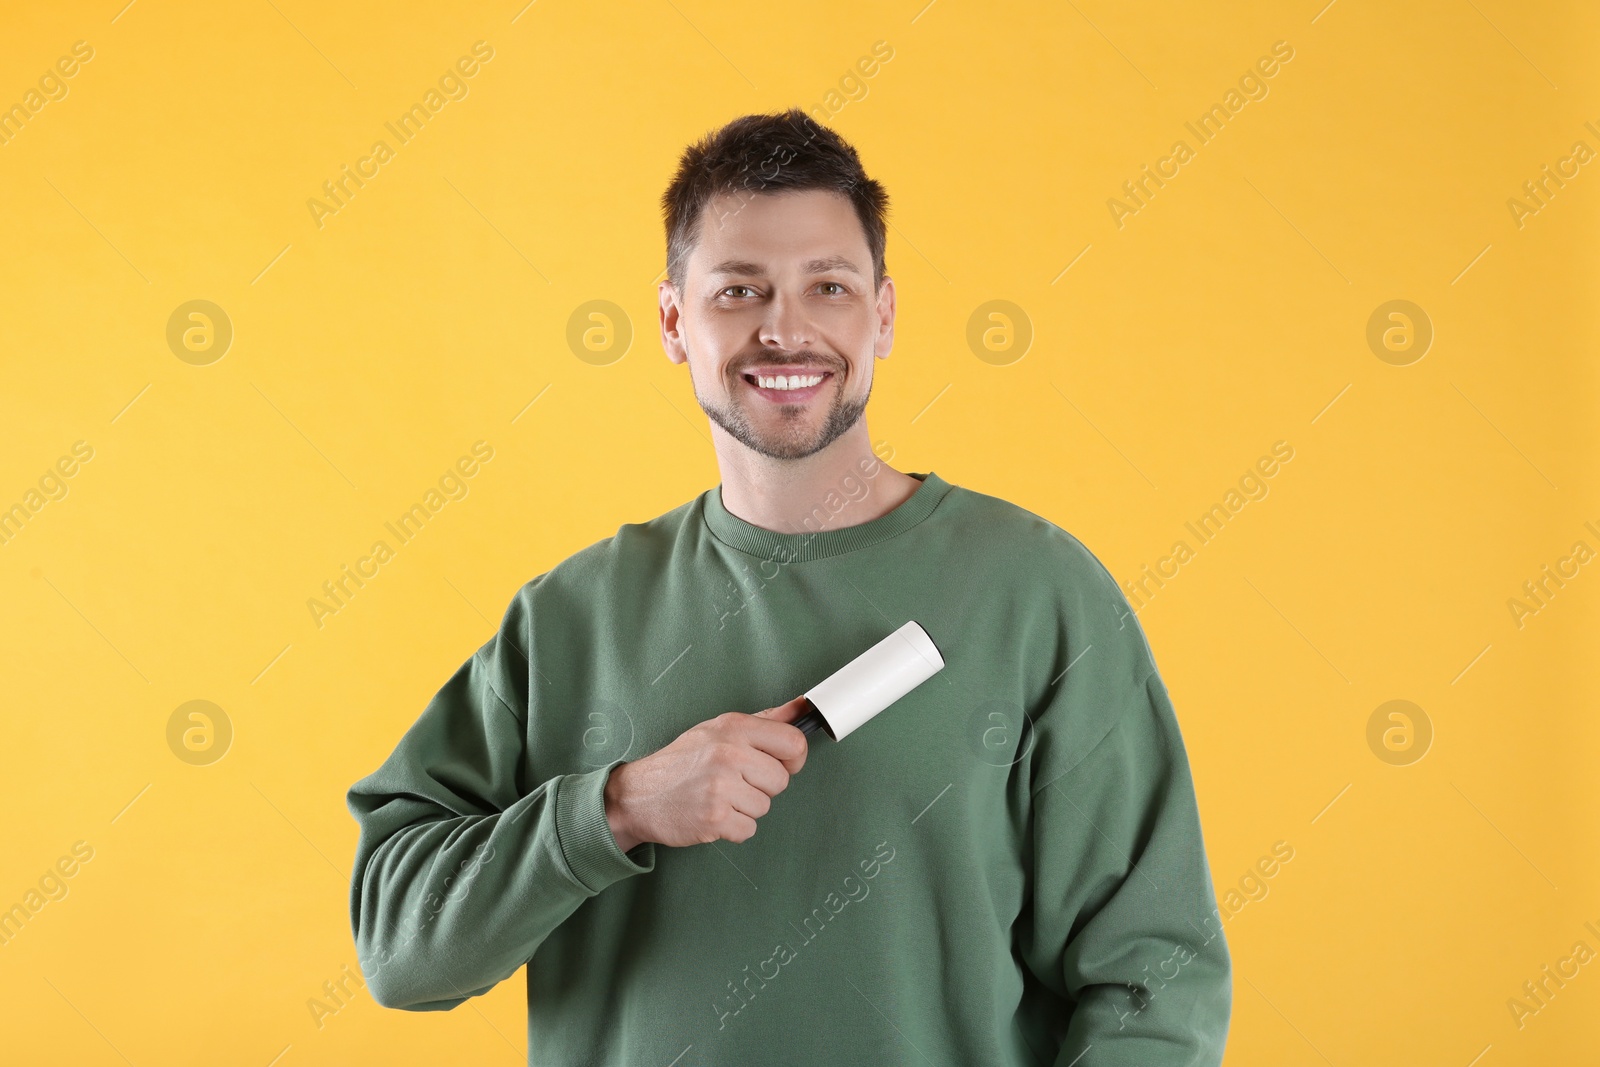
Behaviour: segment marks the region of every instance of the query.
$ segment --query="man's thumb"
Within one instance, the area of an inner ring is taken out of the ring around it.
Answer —
[[[792,724],[807,712],[807,700],[803,695],[784,704],[754,713],[756,716]]]

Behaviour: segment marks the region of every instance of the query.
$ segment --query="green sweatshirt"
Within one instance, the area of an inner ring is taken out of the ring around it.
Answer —
[[[529,1065],[917,1065],[1096,1067],[1220,1064],[1231,1010],[1231,967],[1206,859],[1191,774],[1172,705],[1141,627],[1111,575],[1078,539],[1033,513],[926,473],[911,498],[869,523],[840,525],[883,467],[871,463],[817,505],[806,533],[773,533],[730,514],[717,487],[648,522],[626,525],[522,586],[493,636],[442,686],[381,767],[349,789],[347,802],[360,827],[349,900],[356,948],[370,992],[381,1006],[448,1010],[527,967]],[[620,849],[604,816],[603,789],[612,768],[655,752],[697,723],[728,711],[753,712],[789,701],[913,618],[936,640],[947,667],[841,741],[812,733],[808,758],[746,842]]]

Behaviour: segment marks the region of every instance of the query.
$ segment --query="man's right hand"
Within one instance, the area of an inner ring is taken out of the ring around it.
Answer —
[[[625,853],[646,840],[669,846],[687,846],[720,840],[743,843],[756,833],[756,820],[769,811],[772,797],[786,789],[790,776],[800,771],[808,753],[808,737],[792,724],[806,712],[807,704],[803,696],[782,705],[751,714],[731,711],[693,726],[659,751],[643,758],[618,765],[609,775],[604,793],[606,815],[617,844]]]

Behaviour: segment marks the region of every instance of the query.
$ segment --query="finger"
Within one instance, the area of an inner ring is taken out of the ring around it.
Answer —
[[[766,725],[752,722],[744,740],[752,749],[783,764],[790,774],[797,773],[804,764],[808,751],[809,739],[796,728],[785,724]]]
[[[724,839],[736,843],[742,843],[754,836],[758,824],[750,817],[734,811],[724,823],[720,836]]]
[[[803,694],[781,705],[753,713],[756,717],[788,723],[792,723],[806,714],[808,701]]]
[[[793,755],[774,757],[780,763],[787,775],[791,776],[800,772],[808,758],[809,750],[809,740],[801,733],[799,742]],[[763,751],[763,755],[771,756],[771,754]]]
[[[740,768],[744,782],[764,795],[770,797],[782,792],[787,787],[790,774],[782,762],[764,753],[752,753],[747,765]]]
[[[784,762],[791,773],[797,772],[803,763],[809,744],[804,734],[796,728],[787,730],[773,729],[757,732],[752,738],[751,743]],[[783,704],[754,713],[748,718],[759,722],[771,722],[785,726],[794,727],[794,723],[811,711],[808,699],[803,694]],[[770,740],[756,741],[754,737],[762,737]]]
[[[733,797],[730,803],[734,810],[753,819],[758,819],[767,814],[771,807],[771,797],[763,788],[747,785],[735,788]]]

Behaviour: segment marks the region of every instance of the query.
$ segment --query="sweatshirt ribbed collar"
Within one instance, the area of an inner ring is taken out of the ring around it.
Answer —
[[[721,502],[721,483],[701,495],[704,521],[717,539],[733,548],[762,558],[783,562],[820,559],[875,545],[908,530],[929,517],[953,486],[931,471],[925,473],[905,472],[911,477],[921,480],[922,484],[910,497],[888,513],[865,523],[834,528],[824,526],[803,533],[784,533],[759,527],[732,514]],[[830,511],[826,502],[819,502],[818,513],[826,517]]]

